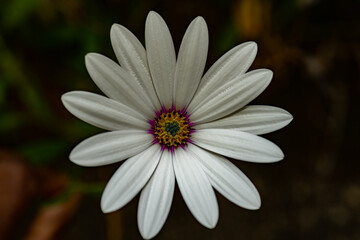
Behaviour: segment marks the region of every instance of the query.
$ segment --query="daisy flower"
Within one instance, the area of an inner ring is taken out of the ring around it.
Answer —
[[[246,106],[267,87],[273,77],[272,70],[262,69],[246,72],[256,56],[257,46],[254,42],[244,43],[233,48],[224,55],[203,75],[208,49],[208,32],[206,23],[202,17],[195,18],[186,30],[177,57],[169,30],[162,17],[153,11],[147,15],[145,30],[145,48],[129,30],[115,23],[111,29],[111,42],[119,64],[101,54],[91,53],[86,55],[86,67],[92,79],[106,96],[82,91],[74,91],[62,95],[62,102],[72,114],[88,123],[108,131],[89,138],[78,144],[70,154],[70,161],[82,166],[99,166],[126,160],[113,175],[102,194],[101,207],[105,213],[120,209],[141,192],[138,208],[138,224],[141,235],[146,239],[154,237],[162,228],[170,210],[176,181],[186,204],[193,215],[201,224],[208,228],[214,228],[218,220],[219,212],[214,189],[238,206],[248,209],[258,209],[261,204],[259,194],[252,182],[233,164],[225,158],[261,163],[275,162],[283,159],[284,155],[279,147],[258,135],[268,133],[282,128],[292,120],[292,116],[286,111],[279,108],[264,105]]]

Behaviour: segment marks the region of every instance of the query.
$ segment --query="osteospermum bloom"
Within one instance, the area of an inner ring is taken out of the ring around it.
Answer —
[[[288,124],[293,119],[289,113],[279,108],[261,105],[253,106],[245,106],[264,90],[270,82],[273,74],[270,70],[262,69],[246,72],[256,56],[257,46],[253,41],[236,46],[223,56],[203,75],[208,49],[208,31],[204,18],[198,17],[191,22],[183,38],[177,58],[170,32],[164,20],[155,12],[150,12],[147,17],[145,31],[145,49],[135,36],[123,26],[115,24],[111,29],[111,41],[119,64],[104,56],[94,53],[86,54],[86,67],[92,79],[107,97],[92,93],[80,91],[68,92],[61,97],[66,108],[77,117],[93,125],[109,131],[89,138],[77,145],[70,154],[70,160],[81,166],[98,166],[126,160],[114,174],[108,183],[102,195],[101,206],[103,212],[111,212],[120,209],[141,191],[138,209],[138,224],[141,235],[145,238],[152,238],[160,231],[169,213],[176,181],[188,208],[196,219],[205,227],[212,228],[217,224],[219,211],[214,189],[237,205],[247,209],[258,209],[261,203],[258,191],[248,178],[226,158],[260,163],[275,162],[283,159],[283,153],[276,145],[258,135],[278,130]]]

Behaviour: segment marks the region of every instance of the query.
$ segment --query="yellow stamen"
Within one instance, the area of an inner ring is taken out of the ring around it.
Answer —
[[[154,132],[155,136],[159,143],[167,147],[176,147],[182,144],[185,144],[187,139],[189,135],[190,128],[185,116],[177,112],[172,111],[168,113],[162,113],[156,120],[154,126]]]

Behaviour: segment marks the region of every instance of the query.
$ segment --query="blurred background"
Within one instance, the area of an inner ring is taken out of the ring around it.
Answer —
[[[89,52],[98,52],[116,60],[111,47],[109,34],[111,25],[117,23],[125,25],[144,43],[144,23],[149,10],[155,10],[165,19],[172,33],[177,50],[187,26],[199,14],[207,21],[210,34],[210,44],[207,65],[207,69],[224,53],[242,42],[251,40],[257,42],[259,51],[252,68],[268,68],[274,71],[272,83],[253,103],[272,105],[286,109],[295,116],[293,122],[282,130],[264,136],[281,147],[285,154],[285,160],[272,164],[255,164],[238,161],[234,163],[256,184],[262,199],[262,207],[257,211],[250,211],[235,206],[217,193],[221,216],[215,229],[209,230],[203,227],[191,216],[177,189],[167,222],[155,239],[254,239],[258,240],[313,239],[345,240],[360,239],[360,199],[359,152],[360,33],[359,1],[284,0],[276,1],[255,0],[161,1],[157,0],[107,1],[61,0],[1,0],[0,12],[0,239],[26,239],[37,240],[60,239],[99,239],[116,240],[141,239],[136,223],[138,196],[120,211],[104,215],[100,209],[100,197],[107,181],[120,164],[94,168],[79,167],[69,161],[68,156],[72,148],[83,139],[102,131],[77,119],[65,110],[60,101],[61,94],[71,90],[99,91],[88,75],[84,63],[84,55]]]

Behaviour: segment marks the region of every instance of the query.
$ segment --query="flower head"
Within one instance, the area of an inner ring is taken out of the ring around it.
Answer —
[[[91,53],[86,56],[86,67],[93,80],[106,96],[80,91],[75,91],[64,94],[62,100],[66,108],[77,117],[93,125],[109,131],[89,138],[77,145],[70,154],[70,160],[81,166],[98,166],[126,160],[114,174],[105,188],[101,201],[101,207],[104,212],[111,212],[121,208],[141,191],[138,212],[138,223],[141,235],[147,239],[154,237],[161,229],[168,215],[172,201],[176,181],[187,206],[196,219],[205,227],[214,228],[218,219],[218,204],[214,193],[214,189],[239,206],[249,209],[258,209],[261,203],[258,191],[248,178],[225,157],[252,162],[274,162],[283,159],[283,153],[276,145],[258,135],[275,131],[287,125],[293,119],[289,113],[279,108],[261,105],[253,106],[245,106],[264,90],[273,78],[270,70],[262,69],[246,72],[256,56],[257,46],[253,41],[236,46],[224,55],[203,75],[208,49],[208,31],[204,18],[198,17],[189,25],[183,38],[177,58],[170,33],[163,19],[156,12],[150,12],[146,20],[145,35],[146,50],[134,35],[124,27],[116,24],[111,27],[111,41],[119,64],[102,55]]]

